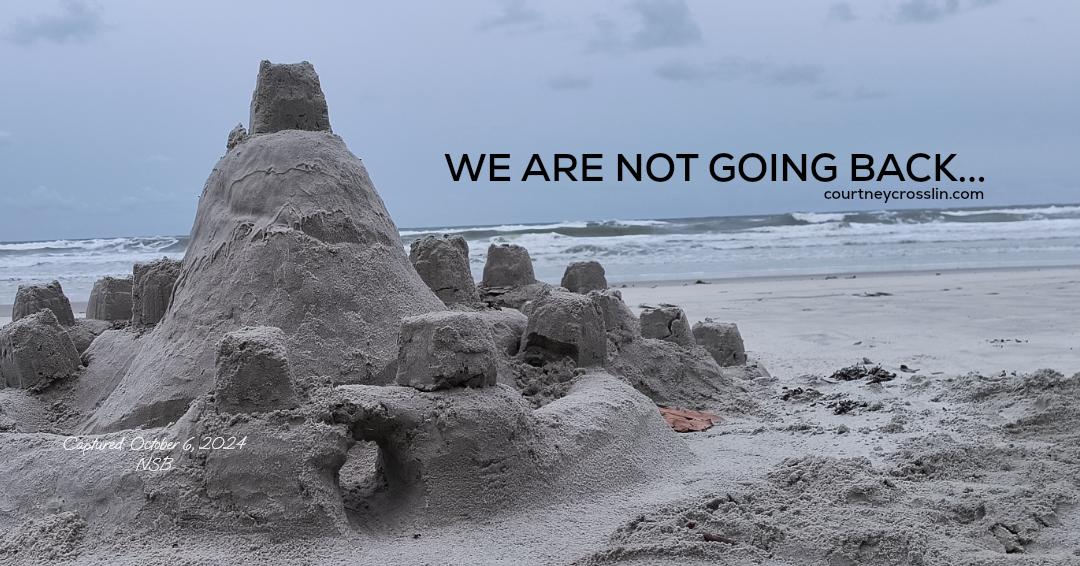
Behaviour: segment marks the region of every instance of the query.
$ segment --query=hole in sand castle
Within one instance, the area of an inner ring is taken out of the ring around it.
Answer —
[[[346,462],[339,472],[339,486],[346,510],[352,516],[359,514],[366,514],[369,508],[371,498],[387,489],[387,483],[378,463],[379,448],[375,442],[358,441],[349,451]]]
[[[576,358],[578,354],[578,347],[574,344],[556,341],[539,334],[533,333],[528,336],[524,358],[527,363],[534,366],[540,366],[564,358]]]

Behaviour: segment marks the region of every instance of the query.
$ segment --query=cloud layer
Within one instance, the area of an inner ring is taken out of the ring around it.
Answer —
[[[962,7],[959,0],[906,0],[898,5],[893,13],[888,18],[893,23],[901,24],[920,23],[933,23],[967,10],[980,8],[996,4],[999,0],[970,0],[966,8]]]
[[[74,42],[84,42],[102,33],[106,27],[100,10],[93,8],[82,2],[74,0],[61,1],[61,13],[56,15],[40,15],[34,18],[16,20],[3,38],[15,44],[28,46],[41,42],[63,43]]]
[[[654,70],[654,75],[667,80],[681,82],[735,81],[740,80],[771,86],[806,86],[818,84],[823,80],[825,71],[822,66],[807,64],[795,64],[777,65],[767,61],[733,56],[728,56],[709,63],[698,65],[675,61],[661,65]]]
[[[552,78],[548,80],[548,86],[556,90],[579,90],[586,89],[593,85],[591,77],[582,75],[577,75],[566,73]]]
[[[503,27],[511,27],[527,25],[537,25],[542,23],[544,19],[541,13],[527,4],[524,0],[505,0],[501,2],[501,10],[498,16],[487,19],[480,23],[477,29],[487,29]]]
[[[600,17],[595,20],[596,35],[588,42],[587,52],[609,52],[642,51],[666,48],[676,48],[694,45],[702,42],[702,32],[684,0],[638,0],[629,5],[630,11],[634,13],[641,26],[628,35],[624,34],[615,20],[609,17]]]

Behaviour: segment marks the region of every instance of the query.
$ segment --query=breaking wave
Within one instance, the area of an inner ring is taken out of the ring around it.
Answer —
[[[468,240],[474,277],[480,279],[489,244],[516,243],[529,248],[538,278],[556,284],[569,261],[600,260],[613,282],[963,268],[1074,265],[1080,257],[1080,205],[1040,205],[1028,206],[817,213],[803,212],[769,215],[667,219],[584,221],[404,229],[400,233],[405,250],[413,240],[430,235],[457,234]],[[19,285],[60,280],[72,301],[86,301],[94,281],[105,276],[127,276],[134,263],[183,257],[188,240],[187,236],[0,243],[0,303],[10,304]]]

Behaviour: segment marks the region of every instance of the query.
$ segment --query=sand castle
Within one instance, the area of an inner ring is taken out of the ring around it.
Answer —
[[[63,501],[46,512],[70,512],[93,524],[144,526],[161,523],[238,531],[273,531],[285,536],[348,531],[353,525],[404,517],[435,524],[472,512],[494,515],[520,502],[589,494],[656,478],[666,460],[686,458],[686,447],[661,417],[653,401],[736,403],[740,394],[705,349],[679,339],[674,344],[651,338],[615,291],[608,291],[603,269],[596,261],[568,266],[563,288],[537,282],[527,249],[514,245],[491,245],[480,285],[470,277],[467,243],[458,236],[414,241],[408,255],[363,165],[333,132],[318,78],[311,64],[279,65],[261,63],[248,126],[235,127],[203,190],[185,258],[134,266],[132,279],[105,279],[95,284],[85,322],[96,330],[82,356],[66,329],[78,326],[58,283],[20,290],[16,321],[0,330],[2,384],[36,391],[25,402],[67,407],[51,430],[82,435],[81,466],[58,465],[68,454],[54,449],[68,437],[37,433],[0,447],[0,462],[42,470],[40,479],[15,478],[8,492],[21,521],[46,513],[32,502],[51,494]],[[135,440],[163,439],[146,453],[93,448]],[[108,496],[78,493],[79,485],[112,485]],[[209,439],[209,449],[184,445],[184,439]],[[29,434],[41,431],[30,422],[11,425]],[[374,455],[372,468],[349,464]]]
[[[658,302],[633,311],[596,261],[569,265],[559,286],[537,281],[526,248],[493,242],[480,283],[470,277],[468,244],[455,236],[417,240],[406,250],[363,165],[331,130],[326,102],[312,65],[261,63],[248,126],[236,126],[205,186],[184,260],[134,266],[131,279],[105,279],[95,285],[85,319],[76,318],[59,282],[20,288],[11,322],[0,330],[0,561],[45,562],[72,558],[87,548],[86,562],[253,562],[459,563],[688,564],[933,564],[1074,563],[1077,546],[1079,379],[1047,370],[1024,375],[939,375],[901,366],[895,380],[838,381],[803,372],[811,357],[794,358],[782,382],[750,363],[738,326],[706,318],[692,326],[682,307]],[[729,421],[701,435],[677,435],[659,414],[691,420],[718,414]],[[756,281],[747,297],[760,302]]]

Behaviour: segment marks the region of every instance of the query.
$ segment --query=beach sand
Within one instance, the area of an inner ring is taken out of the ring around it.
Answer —
[[[0,327],[10,322],[11,322],[12,304],[0,304]],[[71,305],[73,313],[76,318],[85,318],[86,312],[87,302],[71,301]]]
[[[473,516],[438,528],[418,525],[367,526],[345,536],[281,541],[267,534],[212,533],[163,527],[156,537],[80,539],[73,563],[199,562],[197,563],[575,564],[1080,564],[1080,389],[1071,377],[1080,367],[1075,317],[1080,291],[1080,267],[873,274],[664,283],[618,287],[629,305],[668,303],[683,306],[692,323],[706,317],[739,324],[748,353],[772,375],[741,383],[759,407],[745,415],[720,415],[726,420],[706,432],[681,435],[692,457],[669,463],[662,480],[577,500],[552,494],[551,502],[490,516]],[[865,358],[898,375],[894,380],[877,384],[829,379],[834,371]],[[1048,367],[1065,374],[1034,373]]]
[[[1075,350],[1080,268],[888,273],[618,285],[628,305],[680,305],[690,321],[737,322],[751,361],[723,369],[697,344],[679,310],[653,311],[644,325],[611,293],[573,294],[536,283],[530,254],[520,246],[491,246],[479,294],[472,294],[464,239],[426,240],[404,256],[399,234],[359,158],[330,129],[326,102],[313,65],[260,63],[248,128],[235,126],[202,194],[183,265],[163,262],[134,270],[131,325],[74,324],[38,312],[4,330],[0,367],[10,388],[0,389],[0,564],[562,564],[991,565],[1080,564],[1080,354]],[[709,430],[677,435],[655,404],[719,415]],[[598,266],[575,265],[567,286],[600,287]],[[57,305],[58,289],[38,289],[27,304]],[[737,350],[719,360],[744,360]]]
[[[807,373],[828,373],[867,357],[892,369],[904,364],[928,374],[1027,372],[1049,367],[1068,373],[1080,371],[1080,328],[1074,323],[1080,298],[1080,268],[1073,267],[844,274],[806,277],[715,280],[710,284],[679,282],[636,283],[620,289],[628,305],[671,303],[682,307],[692,323],[710,317],[721,322],[737,322],[749,353],[760,360],[775,377],[792,377]]]

